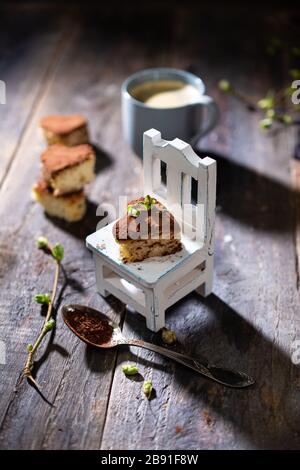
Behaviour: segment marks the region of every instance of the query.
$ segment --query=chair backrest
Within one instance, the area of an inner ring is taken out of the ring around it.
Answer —
[[[179,139],[168,141],[161,138],[161,133],[154,129],[144,132],[143,162],[144,176],[144,195],[149,194],[161,201],[165,206],[173,212],[177,220],[182,224],[182,232],[186,233],[190,227],[196,235],[196,241],[206,244],[213,249],[214,226],[216,199],[216,161],[208,157],[200,159],[190,145]],[[196,205],[192,202],[192,177],[198,184]],[[162,182],[162,161],[166,167],[166,186]],[[192,217],[181,216],[188,213],[191,208],[193,213]]]

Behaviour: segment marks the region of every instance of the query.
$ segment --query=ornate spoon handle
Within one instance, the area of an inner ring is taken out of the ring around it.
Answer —
[[[160,354],[172,359],[215,381],[229,387],[238,388],[243,388],[254,384],[253,378],[242,372],[210,365],[204,362],[201,362],[183,354],[158,346],[154,344],[145,342],[141,340],[126,340],[126,344],[144,348]]]

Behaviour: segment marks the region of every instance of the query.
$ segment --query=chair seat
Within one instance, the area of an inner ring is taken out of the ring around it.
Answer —
[[[181,241],[184,248],[179,252],[174,254],[161,257],[152,257],[139,262],[127,263],[122,262],[119,255],[119,245],[115,240],[112,231],[114,222],[88,236],[86,240],[87,247],[102,258],[104,262],[110,265],[112,269],[114,267],[125,274],[134,279],[143,286],[150,287],[157,283],[164,276],[189,262],[190,259],[203,250],[203,245],[183,235]]]

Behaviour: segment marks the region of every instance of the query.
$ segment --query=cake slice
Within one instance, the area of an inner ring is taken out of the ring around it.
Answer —
[[[75,222],[82,219],[86,211],[86,199],[83,191],[74,192],[69,194],[59,196],[55,196],[51,187],[48,186],[46,181],[42,178],[32,187],[32,193],[35,200],[43,206],[47,214],[63,219],[69,222]]]
[[[43,130],[44,136],[49,145],[58,144],[69,146],[84,144],[89,142],[89,137],[88,132],[87,121],[85,117],[79,114],[75,114],[73,115],[50,115],[45,117],[41,120],[40,125]]]
[[[73,147],[68,147],[60,145],[51,145],[41,156],[43,177],[47,183],[47,185],[52,187],[53,189],[54,196],[62,195],[81,190],[85,184],[91,182],[94,178],[95,154],[91,146],[86,144]]]
[[[168,211],[164,205],[147,195],[146,197],[133,200],[128,205],[127,210],[127,214],[116,222],[113,228],[113,234],[120,248],[120,257],[125,263],[130,262],[141,261],[150,257],[159,257],[176,253],[182,249],[180,238],[180,228],[173,215]]]

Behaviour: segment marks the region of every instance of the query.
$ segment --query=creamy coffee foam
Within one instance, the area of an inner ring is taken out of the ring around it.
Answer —
[[[199,101],[199,93],[197,89],[191,85],[186,85],[182,88],[177,90],[172,90],[159,93],[156,94],[144,102],[149,106],[156,108],[169,108],[182,106],[194,103]]]
[[[154,80],[156,81],[146,82],[135,87],[131,93],[136,99],[143,102],[150,107],[157,108],[172,108],[194,103],[199,101],[200,93],[198,89],[191,85],[181,81],[175,80]]]

